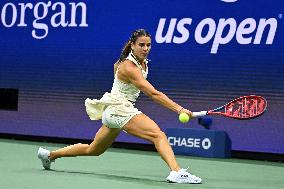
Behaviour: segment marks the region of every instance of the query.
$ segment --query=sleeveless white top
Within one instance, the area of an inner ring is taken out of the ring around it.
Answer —
[[[114,80],[112,88],[110,93],[106,92],[100,100],[87,98],[85,101],[86,110],[91,120],[97,120],[102,119],[102,114],[106,107],[112,105],[117,105],[117,110],[118,108],[117,114],[126,115],[130,113],[133,113],[133,111],[138,111],[134,106],[135,101],[136,101],[139,96],[140,92],[140,90],[131,83],[125,83],[119,80],[117,76],[117,74],[119,67],[118,67],[116,71]],[[148,74],[148,60],[145,60],[146,66],[146,70],[144,70],[137,60],[133,54],[134,53],[129,53],[128,57],[125,59],[129,60],[135,64],[141,71],[144,78],[146,79]]]
[[[119,80],[117,76],[117,71],[118,73],[119,65],[118,67],[115,74],[114,82],[112,87],[111,94],[112,95],[122,98],[124,98],[133,103],[136,101],[139,96],[140,92],[140,90],[131,83],[125,83]],[[146,79],[148,74],[148,65],[147,67],[148,60],[145,61],[146,65],[146,70],[144,70],[135,57],[131,52],[126,59],[129,60],[135,64],[141,71],[144,78]]]

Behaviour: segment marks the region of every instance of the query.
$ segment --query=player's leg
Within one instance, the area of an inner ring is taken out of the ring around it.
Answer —
[[[92,155],[97,156],[103,153],[113,142],[120,132],[120,129],[111,129],[103,125],[98,131],[92,143],[90,144],[77,144],[68,146],[51,152],[48,150],[41,148],[39,148],[38,153],[38,157],[41,159],[43,167],[46,169],[50,169],[51,162],[58,158],[65,157],[84,156],[88,156]]]
[[[65,147],[51,152],[50,155],[50,160],[52,160],[63,157],[86,156],[88,156],[92,155],[97,156],[105,152],[105,151],[113,142],[118,135],[120,131],[120,129],[111,129],[103,125],[98,131],[92,143],[90,144],[76,144]]]
[[[164,161],[167,163],[171,171],[166,180],[170,182],[181,183],[185,183],[196,184],[201,183],[202,179],[191,174],[185,169],[181,169],[176,160],[175,156],[171,147],[168,142],[166,135],[160,129],[156,123],[144,114],[138,114],[131,119],[123,128],[126,132],[130,134],[149,141],[153,143]]]
[[[168,142],[167,138],[164,132],[162,132],[158,126],[154,121],[144,114],[139,114],[135,116],[134,116],[123,128],[127,133],[143,139],[145,139],[153,143],[164,161],[166,162],[170,169],[176,171],[180,170],[180,167],[177,162],[175,158],[175,156],[171,147]]]

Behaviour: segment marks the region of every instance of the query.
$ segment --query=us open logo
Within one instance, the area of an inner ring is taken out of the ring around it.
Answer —
[[[250,45],[248,44],[258,45],[262,44],[269,45],[273,44],[278,25],[278,19],[273,17],[269,18],[268,19],[266,14],[264,19],[260,17],[256,19],[251,17],[246,18],[241,21],[233,17],[226,17],[217,19],[208,17],[197,21],[192,18],[187,17],[185,18],[160,18],[158,24],[156,31],[155,37],[155,41],[160,44],[164,43],[169,44],[183,44],[187,43],[191,44],[193,43],[191,38],[194,38],[195,42],[198,44],[204,45],[209,43],[211,45],[210,54],[217,54],[220,47],[229,43],[234,40],[240,45]],[[238,0],[220,0],[227,3],[232,3]],[[282,14],[279,14],[278,18],[282,20]],[[195,29],[191,26],[195,23]]]

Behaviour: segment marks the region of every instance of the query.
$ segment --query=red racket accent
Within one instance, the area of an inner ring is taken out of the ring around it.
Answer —
[[[249,119],[257,117],[264,113],[266,109],[267,105],[267,101],[262,97],[260,96],[253,95],[249,96],[244,96],[236,99],[221,107],[214,110],[208,112],[208,114],[220,114],[229,117],[237,119]],[[225,112],[215,112],[219,110],[224,108]]]

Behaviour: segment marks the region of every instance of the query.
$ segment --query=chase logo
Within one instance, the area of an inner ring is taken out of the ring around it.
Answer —
[[[236,0],[220,0],[227,3],[232,3],[238,1]]]
[[[200,148],[206,150],[210,149],[212,145],[212,143],[210,139],[208,138],[190,138],[180,137],[170,136],[169,138],[168,136],[168,141],[171,146],[185,147],[190,148]]]

